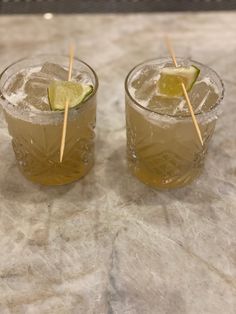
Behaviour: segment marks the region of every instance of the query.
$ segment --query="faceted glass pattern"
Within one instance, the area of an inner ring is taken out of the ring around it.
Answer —
[[[88,74],[92,76],[92,80],[94,84],[94,94],[78,108],[69,110],[66,139],[64,154],[62,163],[59,162],[60,149],[64,112],[40,111],[34,112],[23,108],[10,103],[5,99],[1,100],[8,125],[8,129],[12,139],[13,148],[17,159],[18,166],[23,175],[34,182],[46,185],[60,185],[69,183],[79,179],[85,175],[92,167],[94,163],[94,147],[96,115],[96,97],[97,81],[96,74],[85,64],[78,60],[74,60],[74,69],[80,72],[86,70]],[[41,61],[39,56],[34,62],[39,62],[52,61],[59,64],[63,63],[68,66],[68,57],[44,56]],[[32,60],[24,60],[22,65],[13,65],[13,70],[10,68],[10,74],[7,69],[1,79],[3,81],[7,79],[13,72],[22,68],[22,66],[32,66],[34,65]],[[5,83],[1,81],[1,90],[3,84]]]
[[[172,116],[163,114],[159,114],[139,104],[131,95],[129,91],[130,85],[130,76],[135,75],[136,68],[134,68],[127,77],[126,82],[126,119],[127,141],[127,151],[128,165],[131,173],[143,182],[153,187],[161,189],[174,188],[183,186],[191,182],[201,173],[204,164],[204,160],[208,147],[208,145],[214,131],[216,122],[219,112],[218,106],[214,104],[215,108],[202,114],[199,114],[197,118],[203,139],[204,145],[202,146],[199,140],[191,118],[190,116]],[[223,96],[223,85],[214,71],[212,76],[216,81],[216,85],[219,90],[220,100]],[[211,75],[209,67],[207,75]],[[146,66],[144,62],[142,66]]]

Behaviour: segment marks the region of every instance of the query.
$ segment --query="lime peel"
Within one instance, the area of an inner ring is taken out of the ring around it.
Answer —
[[[93,91],[93,86],[69,81],[52,81],[48,88],[48,96],[50,107],[52,111],[57,111],[57,110],[61,111],[65,109],[65,105],[68,100],[69,108],[74,108],[79,105],[83,102],[90,96]]]

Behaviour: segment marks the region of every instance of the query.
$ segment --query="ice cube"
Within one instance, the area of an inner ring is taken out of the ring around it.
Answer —
[[[150,100],[147,106],[147,108],[148,108],[155,112],[162,114],[177,115],[181,113],[182,111],[181,105],[182,101],[182,98],[174,97],[169,97],[161,95],[154,95]]]
[[[41,72],[46,74],[50,76],[53,79],[64,80],[65,82],[68,78],[68,71],[64,69],[64,68],[57,64],[47,62],[44,64],[43,65],[41,69]]]
[[[131,83],[131,86],[135,89],[134,92],[135,98],[137,98],[137,100],[144,100],[148,101],[155,93],[157,89],[157,81],[159,72],[151,66],[146,66],[136,74],[134,79]]]
[[[136,78],[132,81],[131,86],[136,89],[140,89],[143,85],[143,84],[147,82],[157,75],[158,73],[158,71],[150,66],[146,66],[137,74]]]
[[[34,72],[29,75],[28,74],[27,80],[24,87],[24,91],[26,95],[23,100],[21,105],[26,106],[30,106],[42,111],[49,110],[50,110],[49,104],[44,100],[47,99],[47,89],[50,83],[53,79],[47,74],[40,71],[36,72]]]
[[[45,100],[41,98],[27,96],[24,100],[24,102],[28,107],[31,106],[41,111],[49,111],[51,110],[50,107],[49,103],[45,102]]]
[[[27,82],[25,84],[25,93],[31,98],[39,98],[39,99],[47,95],[47,89],[49,85],[52,80],[47,74],[40,72],[35,72],[30,75]]]
[[[135,91],[135,97],[139,100],[149,100],[153,95],[156,91],[157,90],[156,81],[151,80],[143,83],[141,87]]]
[[[80,73],[75,76],[75,81],[86,84],[92,84],[91,79],[89,75],[90,74],[84,71],[81,71]]]
[[[210,81],[209,82],[205,79],[203,80],[195,83],[190,92],[189,93],[189,97],[192,105],[196,113],[197,112],[205,112],[210,110],[215,104],[219,96],[216,91],[214,87]]]
[[[34,108],[41,111],[49,111],[51,110],[49,104],[44,101],[44,100],[36,98],[33,98],[28,96],[21,100],[17,103],[17,106],[22,109],[30,111],[31,110]]]
[[[8,86],[7,87],[7,94],[17,93],[17,91],[23,87],[24,83],[24,77],[23,73],[18,73],[13,77],[12,77],[10,81]]]

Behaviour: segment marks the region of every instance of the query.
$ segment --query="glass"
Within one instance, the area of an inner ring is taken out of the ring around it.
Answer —
[[[161,113],[144,106],[132,96],[131,85],[132,81],[140,70],[149,65],[158,67],[159,69],[166,64],[173,64],[169,58],[163,58],[161,59],[149,60],[137,66],[130,71],[126,78],[125,84],[126,96],[126,119],[127,141],[127,151],[128,167],[133,175],[146,184],[159,189],[175,188],[183,186],[192,182],[195,178],[199,176],[203,168],[205,156],[209,145],[210,140],[214,131],[216,122],[220,112],[220,104],[223,98],[224,92],[223,84],[217,73],[208,67],[192,60],[177,59],[178,64],[192,64],[196,66],[201,70],[200,75],[201,78],[208,77],[214,83],[218,90],[219,96],[211,108],[205,112],[196,114],[196,116],[204,142],[203,147],[201,145],[189,113],[181,115],[180,113],[166,114]]]
[[[25,177],[34,182],[46,185],[60,185],[69,183],[79,179],[86,175],[92,167],[94,163],[94,148],[96,113],[96,94],[98,86],[98,80],[96,74],[90,66],[76,58],[73,63],[73,71],[84,72],[91,78],[94,89],[92,94],[80,107],[69,109],[66,142],[63,160],[60,164],[59,158],[62,129],[64,112],[54,111],[37,111],[24,109],[7,100],[5,83],[14,75],[25,68],[39,66],[46,62],[51,62],[68,68],[69,56],[47,55],[43,55],[21,60],[11,65],[2,72],[0,79],[1,102],[6,120],[8,124],[8,129],[12,139],[12,143],[19,169]]]

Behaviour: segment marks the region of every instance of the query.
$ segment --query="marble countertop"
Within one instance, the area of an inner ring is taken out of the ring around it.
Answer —
[[[16,313],[53,314],[236,314],[236,108],[236,12],[220,13],[192,13],[117,15],[60,15],[46,21],[42,16],[0,16],[0,70],[12,62],[26,55],[44,52],[67,52],[68,43],[73,39],[78,44],[78,55],[97,70],[100,82],[98,105],[96,166],[82,181],[63,187],[44,187],[32,184],[23,178],[18,171],[3,116],[0,111],[0,310],[0,314]],[[222,77],[226,86],[224,112],[219,120],[206,163],[204,174],[190,186],[177,190],[161,192],[148,188],[130,175],[127,171],[125,157],[124,78],[131,67],[145,59],[166,55],[162,39],[167,30],[171,35],[177,55],[189,56],[213,67]]]

